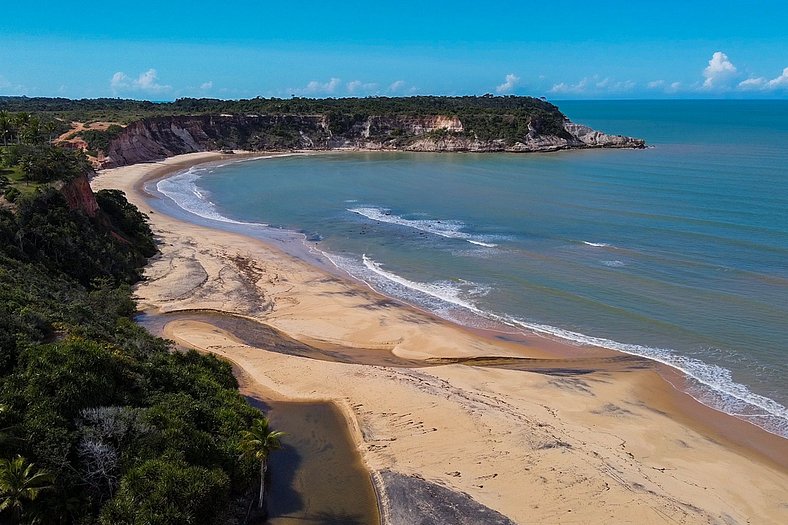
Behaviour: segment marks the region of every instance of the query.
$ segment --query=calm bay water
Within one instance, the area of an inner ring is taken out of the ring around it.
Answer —
[[[645,138],[652,148],[645,150],[604,150],[533,154],[434,154],[370,153],[297,156],[233,163],[221,167],[197,168],[158,183],[157,188],[187,210],[218,226],[260,232],[260,227],[234,223],[263,223],[305,233],[308,244],[325,253],[333,263],[379,290],[465,324],[525,328],[587,344],[597,344],[653,358],[679,367],[694,378],[691,393],[710,405],[745,418],[776,433],[788,436],[788,163],[788,101],[619,101],[615,102],[565,102],[558,105],[573,120],[601,130]]]

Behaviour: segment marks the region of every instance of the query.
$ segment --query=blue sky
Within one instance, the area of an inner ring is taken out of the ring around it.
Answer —
[[[788,1],[611,1],[588,3],[555,0],[504,2],[457,1],[449,2],[309,2],[270,3],[259,1],[138,1],[133,3],[44,1],[31,4],[3,0],[0,22],[0,95],[59,96],[74,98],[116,97],[167,100],[186,96],[228,98],[311,96],[349,96],[430,94],[453,95],[494,93],[545,96],[551,99],[690,98],[788,98]]]

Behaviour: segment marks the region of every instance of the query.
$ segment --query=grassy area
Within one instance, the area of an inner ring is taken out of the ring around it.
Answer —
[[[25,175],[22,171],[20,166],[15,166],[12,168],[0,168],[0,177],[4,177],[8,179],[9,183],[6,188],[14,188],[19,191],[22,195],[27,196],[35,194],[38,189],[48,187],[50,183],[42,183],[29,181],[25,179]]]

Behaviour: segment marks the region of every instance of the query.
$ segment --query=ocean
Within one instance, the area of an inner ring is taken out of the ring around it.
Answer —
[[[170,198],[191,220],[291,244],[291,252],[320,257],[383,293],[429,310],[449,320],[476,327],[529,330],[583,344],[598,345],[658,360],[684,371],[690,378],[690,393],[700,401],[788,438],[788,129],[788,101],[568,101],[557,104],[572,120],[607,132],[645,138],[648,150],[590,150],[537,154],[350,153],[288,156],[194,168],[156,183],[153,189]]]

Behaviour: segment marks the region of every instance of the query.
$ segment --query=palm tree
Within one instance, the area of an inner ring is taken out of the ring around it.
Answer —
[[[42,127],[44,132],[48,135],[48,142],[51,144],[54,140],[54,134],[58,128],[57,123],[53,120],[48,120],[44,122]]]
[[[7,146],[7,136],[12,129],[12,125],[11,118],[7,111],[0,111],[0,135],[2,135],[3,142],[3,146]]]
[[[41,491],[51,488],[52,476],[47,472],[38,468],[21,456],[17,455],[14,459],[0,459],[0,513],[11,510],[13,522],[19,522],[26,503],[35,500]]]
[[[31,119],[31,114],[23,112],[18,112],[13,118],[13,123],[15,126],[15,131],[17,143],[22,143],[22,138],[23,130],[27,127]]]
[[[259,504],[258,508],[262,509],[264,501],[265,477],[267,470],[267,464],[269,453],[273,450],[281,448],[280,438],[285,434],[282,432],[269,429],[269,420],[265,417],[254,420],[250,429],[242,432],[242,438],[241,447],[243,451],[242,455],[253,459],[260,462],[260,481]]]
[[[20,134],[23,142],[29,144],[38,144],[42,142],[42,134],[43,132],[40,117],[33,115],[28,117],[26,123],[20,130]]]

